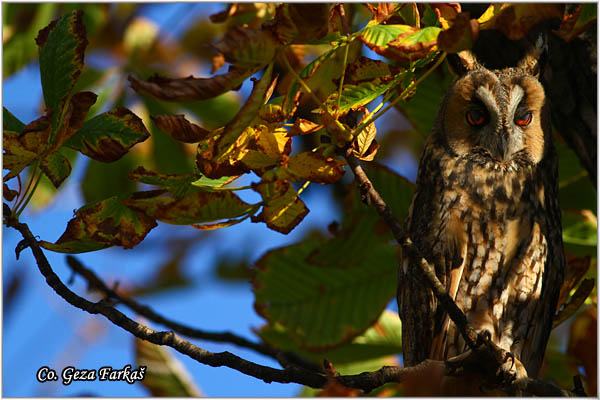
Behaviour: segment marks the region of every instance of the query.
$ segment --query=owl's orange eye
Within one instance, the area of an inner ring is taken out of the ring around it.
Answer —
[[[527,112],[515,119],[515,123],[520,126],[524,127],[530,124],[530,123],[532,119],[532,114],[531,112]]]
[[[486,120],[486,117],[484,113],[476,110],[471,110],[467,112],[466,117],[467,121],[470,125],[475,127],[480,126],[484,124]]]

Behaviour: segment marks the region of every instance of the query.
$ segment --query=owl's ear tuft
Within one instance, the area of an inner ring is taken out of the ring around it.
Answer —
[[[540,33],[533,44],[529,47],[524,56],[518,63],[518,67],[522,69],[525,73],[533,76],[537,78],[541,75],[547,56],[547,41],[544,34]]]
[[[451,72],[460,77],[464,75],[468,72],[472,71],[476,69],[480,66],[475,56],[470,50],[464,50],[457,53],[448,54],[447,59]]]

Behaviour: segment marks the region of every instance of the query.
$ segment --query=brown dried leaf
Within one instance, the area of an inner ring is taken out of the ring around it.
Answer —
[[[123,107],[119,107],[98,115],[84,123],[82,127],[66,142],[66,146],[73,148],[90,157],[96,160],[104,162],[113,162],[121,158],[134,145],[147,139],[150,136],[141,119],[128,109]]]
[[[293,126],[288,133],[288,136],[292,137],[294,136],[310,134],[314,133],[323,128],[323,125],[301,118],[296,118]]]
[[[171,197],[163,195],[158,196],[132,199],[123,201],[126,206],[144,213],[149,216],[166,223],[178,225],[186,225],[220,221],[244,216],[256,210],[257,206],[251,205],[241,200],[237,195],[230,191],[207,191],[199,190],[180,197]]]
[[[53,251],[77,253],[96,250],[110,246],[117,245],[122,246],[127,249],[133,247],[141,242],[151,229],[157,226],[156,221],[142,212],[136,211],[126,207],[116,196],[84,207],[75,212],[75,217],[69,221],[66,230],[55,244],[44,242],[43,247]]]
[[[18,194],[19,193],[15,190],[10,189],[6,183],[3,183],[3,198],[10,202],[14,200],[14,199]]]
[[[213,133],[195,124],[188,121],[183,114],[173,115],[168,115],[164,114],[162,115],[154,115],[150,117],[160,129],[176,140],[186,143],[196,143],[206,139]]]
[[[588,297],[592,292],[595,287],[595,283],[594,279],[584,279],[579,286],[568,302],[564,306],[554,318],[553,324],[553,328],[555,328],[572,316],[578,311]]]
[[[97,96],[91,92],[80,92],[72,96],[63,119],[63,123],[60,130],[54,135],[54,143],[50,144],[48,143],[51,130],[52,111],[32,122],[25,127],[19,137],[19,139],[25,148],[40,155],[44,154],[48,154],[58,149],[80,129],[91,106],[95,103]]]
[[[128,78],[133,89],[141,95],[148,96],[167,101],[199,101],[212,98],[231,90],[235,90],[250,76],[256,72],[261,68],[242,68],[232,67],[227,73],[214,76],[210,78],[195,78],[192,76],[185,78],[166,78],[155,75],[147,80],[140,80],[131,74]]]
[[[591,264],[591,258],[588,256],[582,258],[575,255],[566,253],[567,263],[564,280],[560,290],[559,298],[557,304],[557,311],[563,306],[572,290],[576,287],[587,272]]]
[[[252,68],[261,67],[270,62],[273,58],[277,50],[281,45],[271,32],[267,30],[252,29],[236,26],[227,32],[224,38],[214,45],[215,49],[224,55],[225,59],[230,63],[239,67],[246,68]]]
[[[373,15],[373,19],[379,24],[384,22],[393,23],[397,23],[388,21],[390,19],[395,16],[397,11],[398,11],[399,7],[397,3],[378,3],[376,8],[369,4],[365,4],[369,10]]]
[[[212,61],[211,74],[213,74],[223,66],[226,64],[225,56],[221,53],[218,53],[218,54],[212,57]]]
[[[566,41],[570,41],[586,30],[597,21],[597,4],[593,3],[586,3],[578,6],[574,13],[564,15],[560,26],[558,30],[554,31],[556,35],[562,38]]]
[[[377,78],[381,78],[381,82],[384,83],[392,79],[397,72],[396,68],[385,62],[380,60],[375,60],[365,57],[360,57],[347,67],[345,78],[345,84],[359,84],[363,82],[370,81]]]
[[[298,44],[305,43],[313,39],[322,37],[327,33],[328,27],[329,11],[330,5],[326,3],[285,3],[276,8],[276,17],[264,25],[265,28],[271,30],[283,44],[290,44],[294,43]]]
[[[597,394],[597,311],[596,307],[590,307],[577,318],[571,326],[567,353],[575,358],[585,371],[585,380],[588,394]]]
[[[543,21],[554,19],[562,19],[565,4],[555,3],[493,3],[478,20],[480,24],[480,29],[496,29],[501,31],[509,40],[517,40],[521,38]]]
[[[443,29],[448,29],[451,25],[457,14],[461,13],[461,8],[460,3],[431,3],[430,5],[434,10]]]
[[[440,49],[448,53],[456,53],[460,51],[472,48],[473,44],[477,39],[479,34],[479,23],[477,20],[469,18],[469,13],[462,13],[457,14],[450,27],[442,32],[438,35],[438,45]]]

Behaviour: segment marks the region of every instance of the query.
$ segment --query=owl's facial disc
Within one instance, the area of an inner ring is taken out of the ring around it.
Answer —
[[[536,79],[528,76],[500,73],[484,70],[479,70],[469,73],[457,81],[448,100],[448,105],[444,112],[444,136],[450,148],[459,156],[471,154],[487,154],[493,162],[504,163],[518,157],[522,160],[527,159],[534,164],[540,161],[543,155],[544,131],[541,122],[541,113],[544,103],[543,89]]]
[[[531,122],[533,116],[525,100],[525,91],[519,84],[510,87],[500,84],[490,90],[484,86],[479,87],[474,94],[474,99],[481,99],[490,115],[490,123],[488,127],[482,127],[481,131],[476,139],[476,143],[490,152],[493,158],[498,161],[509,160],[524,147],[524,130]]]

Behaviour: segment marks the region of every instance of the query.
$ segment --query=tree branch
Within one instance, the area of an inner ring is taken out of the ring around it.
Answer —
[[[203,364],[215,367],[226,366],[269,383],[273,382],[288,383],[297,383],[316,388],[322,388],[327,380],[326,376],[301,368],[292,366],[282,370],[260,365],[241,358],[229,352],[214,353],[205,350],[180,337],[172,331],[156,331],[131,319],[116,309],[105,300],[94,303],[79,296],[68,288],[53,271],[47,259],[27,225],[6,214],[5,209],[5,224],[18,230],[24,238],[17,247],[16,252],[18,257],[21,251],[28,247],[31,248],[39,270],[45,278],[47,283],[56,293],[70,304],[91,314],[98,314],[102,315],[118,326],[139,338],[158,345],[165,345]]]
[[[87,268],[76,258],[71,255],[66,255],[67,264],[73,272],[77,273],[87,281],[90,288],[99,290],[107,297],[106,300],[114,299],[146,318],[169,328],[178,333],[188,337],[193,338],[216,342],[233,344],[242,347],[251,349],[259,353],[275,359],[284,367],[294,364],[303,368],[322,373],[324,371],[318,365],[294,352],[277,350],[273,347],[266,344],[253,342],[230,332],[210,332],[190,327],[166,318],[156,312],[148,306],[141,304],[130,298],[118,294],[115,290],[108,287],[91,269]]]
[[[17,245],[16,252],[17,260],[22,250],[28,247],[31,249],[39,270],[45,278],[47,283],[56,293],[70,304],[89,313],[102,315],[118,326],[139,338],[158,345],[165,345],[203,364],[215,367],[226,366],[269,383],[273,382],[302,384],[314,388],[323,388],[329,379],[335,379],[338,383],[351,388],[360,389],[367,393],[387,383],[400,383],[412,375],[422,373],[432,367],[443,368],[444,375],[456,375],[457,368],[469,357],[457,356],[458,361],[425,360],[418,365],[410,367],[385,366],[376,371],[363,373],[356,375],[330,376],[300,367],[290,366],[284,369],[277,369],[247,361],[229,352],[214,353],[203,349],[180,337],[172,331],[156,331],[131,319],[116,309],[105,299],[95,303],[91,302],[71,291],[54,272],[38,243],[26,224],[20,222],[10,214],[10,210],[4,203],[4,224],[20,232],[24,239]],[[535,395],[568,396],[572,394],[543,381],[527,379],[525,381],[502,387],[508,393],[527,393]],[[117,295],[92,273],[86,277],[98,287],[104,286],[108,292]],[[92,272],[79,264],[82,273]],[[138,309],[143,310],[144,306],[137,305]],[[78,265],[71,260],[70,265]]]

